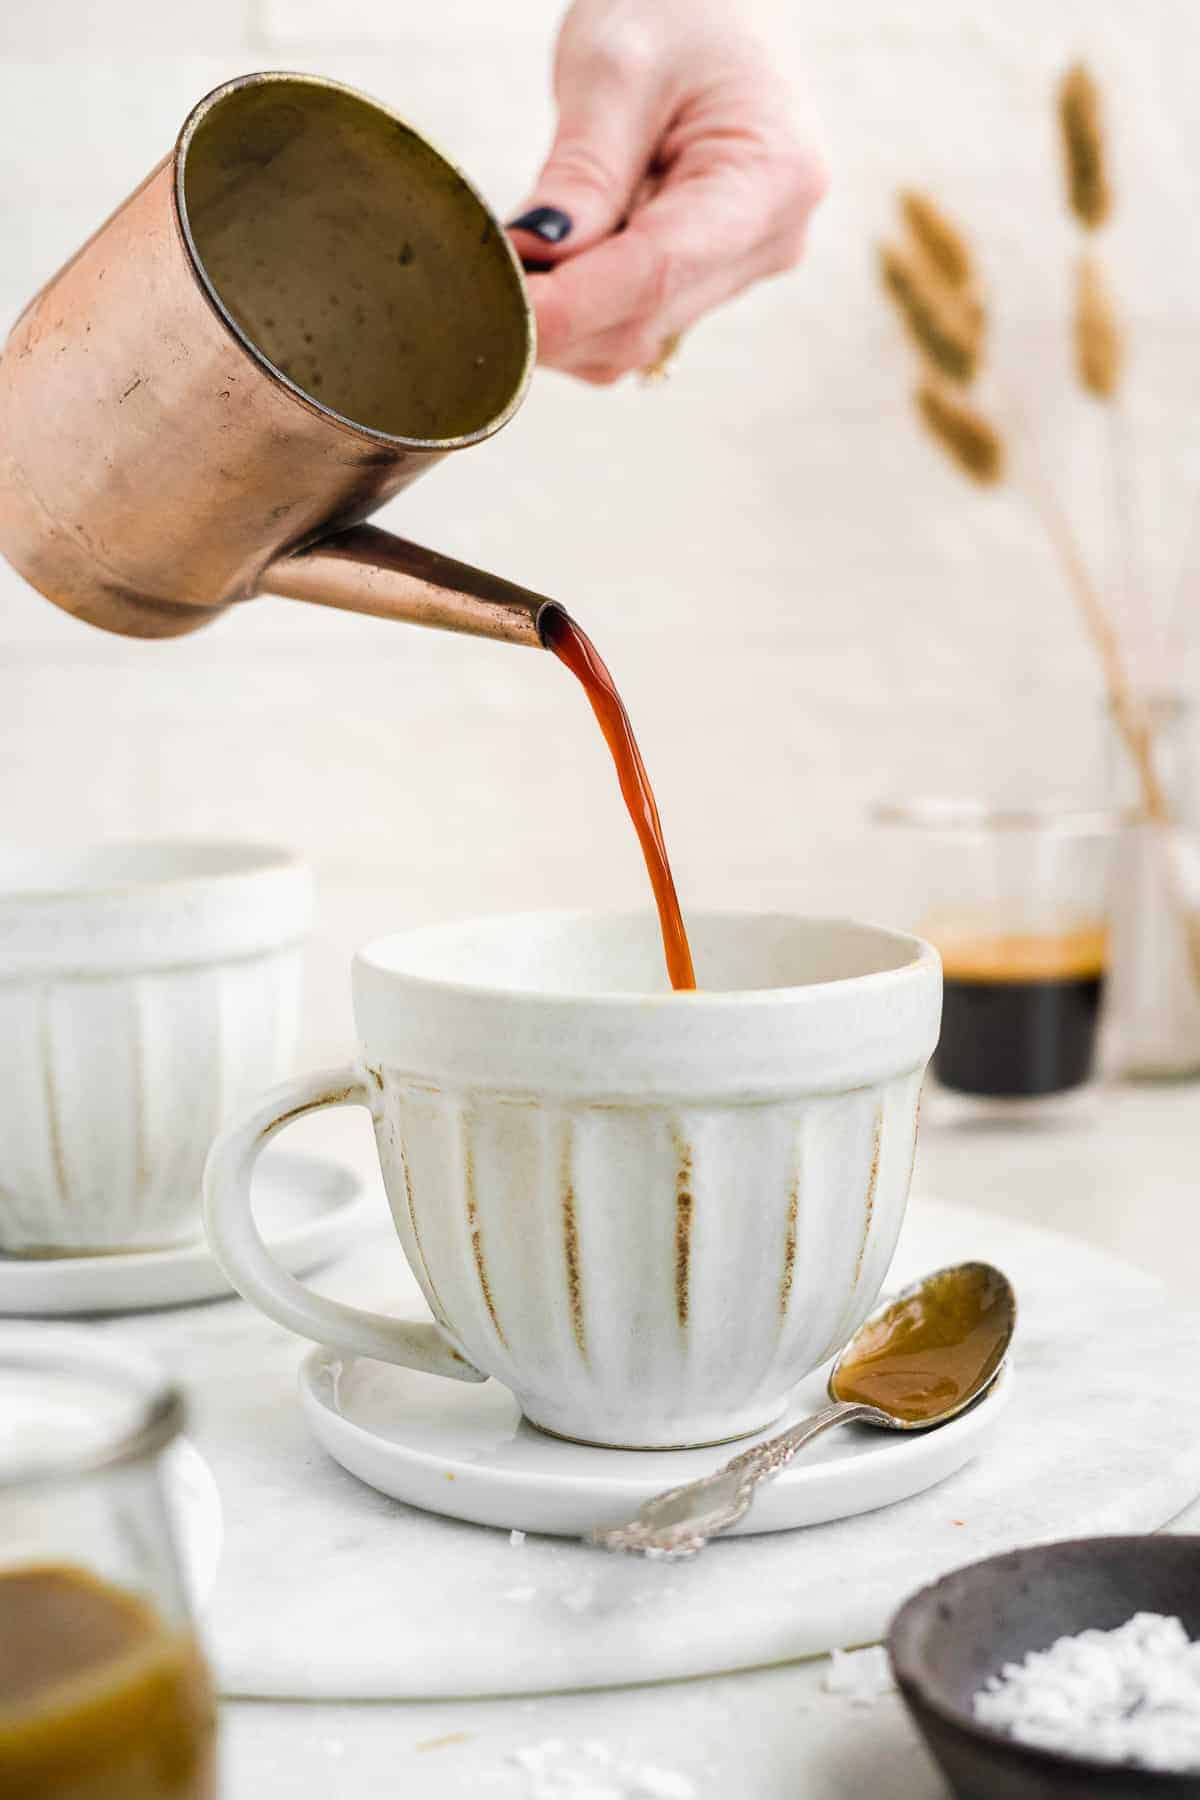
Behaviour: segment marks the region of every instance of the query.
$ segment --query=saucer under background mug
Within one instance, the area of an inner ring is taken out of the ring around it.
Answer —
[[[204,1181],[209,1241],[235,1287],[273,1319],[334,1349],[471,1381],[491,1374],[512,1390],[528,1420],[552,1434],[612,1447],[682,1447],[746,1435],[778,1418],[794,1385],[842,1346],[874,1304],[898,1237],[910,1185],[921,1083],[938,1031],[942,977],[936,952],[914,937],[865,925],[772,914],[701,914],[688,917],[701,990],[677,995],[665,990],[659,932],[653,916],[531,914],[441,925],[379,940],[357,954],[352,975],[360,1054],[355,1065],[285,1083],[213,1144]],[[311,1293],[276,1264],[260,1239],[249,1204],[252,1167],[264,1143],[294,1118],[332,1104],[363,1104],[371,1113],[392,1219],[434,1319],[422,1324],[362,1311]]]
[[[251,844],[172,841],[99,845],[90,848],[0,851],[0,1246],[2,1255],[39,1257],[160,1248],[200,1238],[200,1179],[211,1137],[267,1083],[281,1078],[292,1066],[299,1019],[302,946],[312,913],[312,877],[307,865],[287,851]]]

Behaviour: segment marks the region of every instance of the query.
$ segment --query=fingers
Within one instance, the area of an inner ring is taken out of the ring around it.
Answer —
[[[529,202],[510,228],[531,276],[530,293],[538,317],[540,361],[598,383],[657,361],[665,341],[758,278],[789,268],[801,255],[808,219],[823,191],[825,177],[815,129],[764,47],[737,21],[726,0],[572,0],[560,34],[554,75],[560,122],[551,152]]]
[[[539,359],[548,366],[571,369],[589,359],[596,340],[628,321],[662,312],[670,275],[657,242],[643,230],[630,230],[606,240],[547,274],[531,277],[529,286],[538,324]]]
[[[587,55],[561,59],[556,85],[559,119],[553,146],[532,193],[509,226],[519,253],[530,263],[555,262],[589,248],[614,231],[627,214],[666,121],[667,97],[658,78],[655,61],[643,52],[636,38],[627,36],[600,40]]]
[[[727,141],[716,150],[711,140],[683,151],[659,191],[634,212],[627,229],[529,282],[537,318],[541,362],[599,384],[655,362],[665,341],[759,278],[790,268],[800,256],[807,219],[821,191],[821,169],[802,155],[732,153]]]

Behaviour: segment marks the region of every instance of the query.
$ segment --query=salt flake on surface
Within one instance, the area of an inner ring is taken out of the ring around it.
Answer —
[[[880,1644],[859,1650],[849,1651],[834,1649],[831,1654],[830,1665],[824,1677],[823,1686],[825,1693],[847,1696],[854,1705],[868,1706],[884,1695],[893,1691],[895,1686],[885,1649]]]
[[[530,1779],[529,1800],[695,1800],[696,1788],[690,1778],[680,1772],[619,1759],[600,1740],[585,1740],[573,1756],[558,1739],[511,1752],[509,1760],[521,1768]]]
[[[509,1541],[511,1546],[518,1547],[525,1543],[527,1535],[524,1530],[512,1529],[509,1534]]]
[[[634,1775],[634,1785],[625,1791],[638,1797],[645,1796],[645,1800],[693,1800],[696,1790],[693,1782],[680,1772],[662,1769],[651,1765],[643,1765]]]

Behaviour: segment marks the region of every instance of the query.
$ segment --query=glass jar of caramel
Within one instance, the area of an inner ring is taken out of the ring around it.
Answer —
[[[216,1792],[216,1721],[212,1686],[192,1620],[163,1481],[162,1458],[182,1428],[183,1397],[142,1359],[98,1332],[58,1326],[0,1325],[0,1800],[40,1800],[65,1794],[73,1800],[211,1800]]]

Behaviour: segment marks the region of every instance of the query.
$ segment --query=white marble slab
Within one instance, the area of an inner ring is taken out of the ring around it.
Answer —
[[[521,1699],[398,1701],[367,1706],[348,1702],[226,1702],[222,1709],[222,1800],[361,1800],[361,1796],[403,1794],[407,1800],[457,1800],[485,1792],[491,1800],[529,1800],[531,1785],[513,1757],[526,1747],[556,1740],[569,1752],[597,1739],[625,1757],[683,1774],[700,1797],[735,1796],[764,1800],[863,1800],[946,1800],[947,1789],[898,1696],[886,1694],[867,1707],[825,1689],[830,1663],[823,1657],[694,1681],[592,1690]],[[1169,1531],[1200,1531],[1200,1502],[1168,1526]]]
[[[327,1459],[306,1436],[293,1385],[303,1346],[234,1301],[105,1326],[145,1342],[185,1377],[196,1397],[195,1437],[214,1466],[228,1518],[225,1558],[209,1618],[209,1635],[224,1692],[241,1695],[341,1698],[405,1698],[548,1691],[692,1675],[793,1658],[878,1637],[903,1596],[954,1565],[1018,1544],[1078,1534],[1158,1528],[1200,1494],[1200,1392],[1192,1382],[1167,1390],[1200,1346],[1200,1320],[1149,1277],[1088,1246],[1013,1221],[915,1200],[896,1266],[899,1276],[964,1256],[990,1257],[1008,1270],[1023,1302],[1016,1393],[992,1452],[934,1491],[886,1511],[810,1530],[717,1544],[693,1565],[650,1565],[611,1558],[572,1543],[534,1538],[514,1547],[505,1534],[416,1512],[365,1488]],[[318,1283],[326,1292],[416,1312],[419,1306],[397,1246],[380,1231]]]

